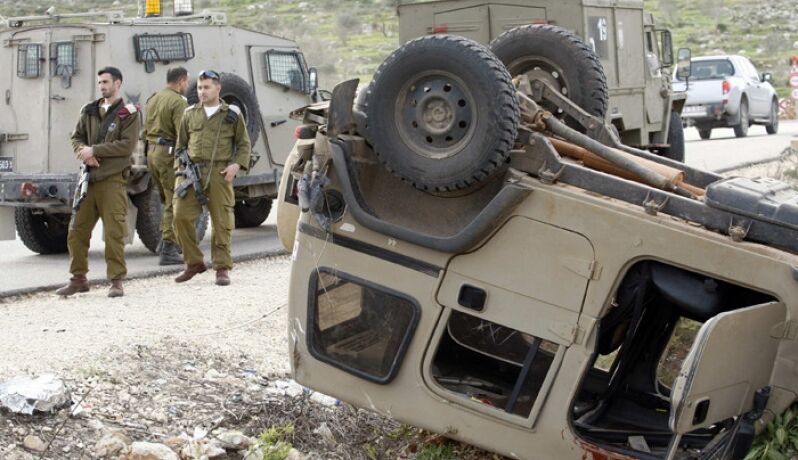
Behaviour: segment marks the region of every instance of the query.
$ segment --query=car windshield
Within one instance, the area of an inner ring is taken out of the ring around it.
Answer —
[[[726,59],[720,59],[716,60],[711,60],[691,61],[691,72],[690,79],[694,81],[699,80],[711,80],[722,79],[726,77],[734,75],[734,68],[730,61]],[[678,77],[678,71],[676,74],[678,80],[683,80]]]

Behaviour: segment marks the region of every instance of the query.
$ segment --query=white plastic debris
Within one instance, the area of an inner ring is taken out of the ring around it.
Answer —
[[[47,374],[34,378],[19,377],[0,384],[0,407],[8,408],[11,412],[30,415],[35,411],[49,412],[62,406],[70,401],[68,392],[62,380],[51,374]]]

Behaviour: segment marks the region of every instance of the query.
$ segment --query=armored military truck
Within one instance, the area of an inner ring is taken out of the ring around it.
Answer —
[[[228,26],[223,13],[185,11],[185,2],[179,2],[183,9],[178,15],[127,18],[119,12],[52,15],[10,18],[1,34],[0,60],[7,70],[0,78],[0,90],[5,104],[0,112],[0,226],[5,225],[4,237],[14,237],[7,227],[14,221],[21,240],[33,251],[44,254],[66,251],[67,225],[77,181],[78,166],[68,140],[83,104],[98,97],[95,70],[109,64],[120,68],[124,75],[123,98],[143,106],[150,95],[164,87],[166,69],[181,64],[193,75],[206,68],[222,72],[222,99],[241,107],[253,147],[252,165],[247,173],[240,174],[234,181],[236,226],[258,226],[268,217],[283,163],[291,149],[296,122],[287,117],[292,109],[309,104],[316,96],[316,69],[309,68],[297,44],[291,40]],[[154,251],[160,241],[161,206],[157,189],[150,180],[141,142],[128,186],[132,205],[130,222],[147,248]],[[195,82],[186,93],[191,104],[197,101]],[[197,224],[199,233],[207,222],[207,216]]]
[[[683,129],[680,115],[686,97],[684,92],[674,93],[671,88],[673,57],[671,34],[668,30],[657,29],[653,16],[643,10],[644,0],[622,0],[610,2],[599,0],[511,0],[507,1],[465,0],[444,0],[438,1],[401,4],[398,8],[400,42],[405,42],[414,38],[437,33],[445,33],[463,36],[489,46],[514,76],[520,74],[544,80],[592,114],[607,119],[618,131],[624,144],[653,151],[670,158],[684,161]],[[599,89],[602,72],[606,77],[606,93],[602,94]],[[583,52],[585,45],[593,51],[598,60]]]
[[[621,143],[615,131],[599,117],[587,113],[547,81],[512,75],[488,49],[466,38],[439,33],[409,41],[382,63],[367,91],[356,96],[357,80],[337,85],[330,103],[312,105],[296,115],[305,122],[279,195],[278,216],[298,216],[298,222],[277,226],[292,255],[288,321],[289,355],[293,377],[302,384],[355,405],[517,459],[743,459],[757,431],[797,400],[798,331],[798,193],[787,184],[764,178],[725,178]],[[691,341],[684,324],[697,331]]]

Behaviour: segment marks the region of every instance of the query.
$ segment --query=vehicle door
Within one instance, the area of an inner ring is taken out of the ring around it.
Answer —
[[[587,286],[593,277],[594,254],[591,242],[582,235],[527,218],[518,216],[509,220],[490,241],[476,251],[455,256],[449,264],[437,295],[438,303],[445,308],[438,329],[431,342],[424,367],[426,380],[433,392],[454,404],[450,417],[456,417],[458,405],[519,426],[532,427],[557,377],[559,366],[566,351],[576,341],[578,320]],[[500,368],[507,372],[493,372]]]
[[[47,99],[49,103],[49,134],[48,150],[49,172],[76,172],[77,164],[72,153],[70,138],[78,119],[81,108],[88,102],[94,98],[96,85],[94,54],[93,47],[96,40],[102,38],[95,35],[91,29],[84,27],[70,26],[52,29],[49,45]]]
[[[292,148],[295,139],[294,130],[301,122],[289,118],[290,112],[308,104],[310,90],[309,85],[308,70],[303,54],[295,48],[252,46],[250,50],[250,60],[252,68],[253,83],[260,108],[270,157],[272,164],[283,165]]]
[[[11,59],[9,72],[12,76],[4,95],[5,101],[2,131],[4,135],[2,150],[4,158],[2,171],[31,174],[35,174],[48,172],[47,156],[49,123],[49,103],[46,58],[49,40],[49,28],[25,30],[12,34],[6,45],[11,49]]]
[[[712,318],[703,324],[673,386],[671,401],[670,428],[678,436],[745,414],[753,408],[754,396],[757,391],[769,385],[780,341],[775,332],[785,323],[787,310],[783,303],[772,302],[723,313]]]
[[[765,117],[769,112],[770,107],[767,98],[767,89],[763,87],[758,73],[749,59],[740,56],[739,61],[741,64],[745,78],[746,86],[745,92],[748,96],[750,113],[751,117]]]

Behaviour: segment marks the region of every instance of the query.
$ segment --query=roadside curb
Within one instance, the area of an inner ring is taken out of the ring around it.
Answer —
[[[0,292],[0,304],[4,303],[5,299],[55,290],[63,286],[66,282],[60,282],[62,283],[18,289],[2,292]],[[184,269],[184,265],[171,265],[158,268],[133,275],[126,278],[126,281],[151,278],[166,275],[178,273]],[[283,248],[241,255],[232,258],[234,262],[238,263],[289,255]],[[89,285],[93,287],[105,285],[109,284],[108,279],[102,278],[89,281]]]
[[[796,153],[791,151],[791,147],[788,147],[780,153],[771,157],[766,158],[753,161],[744,162],[739,164],[734,165],[721,168],[714,171],[715,173],[722,174],[732,171],[742,169],[769,163],[781,160],[787,156]]]

